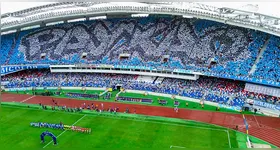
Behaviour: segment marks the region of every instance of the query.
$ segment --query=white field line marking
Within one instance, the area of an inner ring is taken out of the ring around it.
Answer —
[[[228,138],[229,148],[231,148],[231,143],[230,139],[229,132],[230,131],[226,130]]]
[[[259,128],[260,128],[260,126],[255,116],[256,115],[253,115],[256,121]]]
[[[175,146],[171,145],[170,148],[174,147],[175,148],[184,148],[186,147],[179,146]]]
[[[25,102],[37,96],[34,95],[21,101],[19,102],[21,103]]]
[[[86,116],[85,114],[84,116],[83,116],[78,120],[74,123],[71,125],[74,126],[76,124]],[[65,130],[56,137],[58,138],[59,137],[67,131],[68,130]],[[43,148],[47,147],[51,142],[52,144],[52,141],[48,142],[50,143],[46,143],[48,144],[43,147]]]
[[[107,90],[106,90],[102,93],[98,95],[101,96],[107,93],[109,91]]]

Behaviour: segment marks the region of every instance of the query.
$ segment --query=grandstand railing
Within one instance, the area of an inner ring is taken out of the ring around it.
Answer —
[[[95,66],[83,66],[85,67],[74,65],[52,65],[50,66],[51,72],[75,72],[94,73],[106,73],[125,74],[130,74],[141,75],[154,76],[165,77],[181,79],[196,80],[199,78],[199,73],[193,72],[187,73],[183,73],[173,72],[173,70],[156,70],[150,69],[152,70],[136,68],[135,69],[129,68],[115,68],[115,67],[111,65],[99,66],[93,65]]]
[[[13,69],[11,70],[13,71],[8,72],[6,71],[10,68],[14,68],[12,67],[21,68],[17,70],[18,71],[22,70],[30,68],[32,69],[41,68],[46,68],[45,65],[46,67],[51,69],[51,72],[81,72],[104,73],[111,73],[130,74],[134,74],[154,76],[167,77],[173,78],[184,79],[194,80],[198,79],[200,75],[207,76],[217,77],[222,78],[242,81],[251,83],[255,83],[265,85],[277,87],[280,87],[280,82],[267,81],[267,80],[252,78],[245,76],[222,75],[213,73],[201,72],[195,72],[191,70],[177,69],[169,69],[163,68],[159,69],[155,68],[134,66],[116,66],[103,64],[95,65],[86,64],[80,65],[79,64],[75,65],[47,65],[43,64],[39,65],[31,64],[29,65],[9,65],[1,66],[1,76],[10,73],[16,72],[17,71]]]

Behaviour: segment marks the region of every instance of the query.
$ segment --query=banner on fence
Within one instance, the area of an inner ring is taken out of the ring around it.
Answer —
[[[256,100],[251,99],[247,99],[247,103],[250,103],[254,105],[270,109],[279,110],[280,112],[280,105],[277,105],[269,103]]]
[[[221,108],[224,108],[236,111],[240,111],[243,109],[241,107],[237,106],[231,106],[223,104],[219,104],[217,105]]]
[[[45,68],[49,68],[49,65],[25,65],[21,66],[1,66],[1,75],[3,75],[19,71],[29,69],[38,69]]]
[[[5,90],[10,91],[21,91],[32,90],[33,87],[24,87],[22,88],[8,88]],[[44,90],[42,89],[49,90],[54,90],[59,88],[57,87],[36,87],[35,90]]]
[[[25,87],[21,88],[8,88],[7,91],[21,91],[32,90],[32,88],[30,87],[23,88]]]

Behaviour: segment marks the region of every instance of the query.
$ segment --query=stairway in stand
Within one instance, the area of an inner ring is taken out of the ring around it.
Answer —
[[[254,64],[249,72],[249,76],[250,75],[252,74],[256,71],[258,62],[262,60],[261,59],[265,50],[266,50],[267,46],[269,42],[269,40],[266,40],[266,41],[260,51]]]

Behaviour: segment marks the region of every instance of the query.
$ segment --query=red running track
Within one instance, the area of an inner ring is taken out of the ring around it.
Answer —
[[[215,112],[194,110],[184,109],[180,109],[178,113],[174,112],[173,108],[156,106],[152,106],[132,104],[127,104],[116,102],[93,101],[83,100],[78,100],[63,98],[55,98],[55,100],[60,106],[75,107],[79,107],[86,103],[86,105],[96,104],[100,106],[102,102],[105,109],[112,107],[119,107],[120,112],[124,112],[126,108],[129,108],[132,112],[135,108],[137,114],[140,114],[154,116],[161,116],[174,118],[178,118],[203,122],[217,125],[229,128],[234,128],[237,124],[239,127],[239,131],[246,133],[242,115],[240,114],[235,114],[219,112]],[[280,118],[262,116],[246,115],[247,120],[249,127],[249,134],[256,137],[275,145],[280,147]],[[33,97],[29,95],[12,94],[8,93],[4,93],[2,96],[4,102],[5,101],[11,102],[11,101],[28,103],[33,104],[53,105],[52,99],[51,97],[37,96]]]

